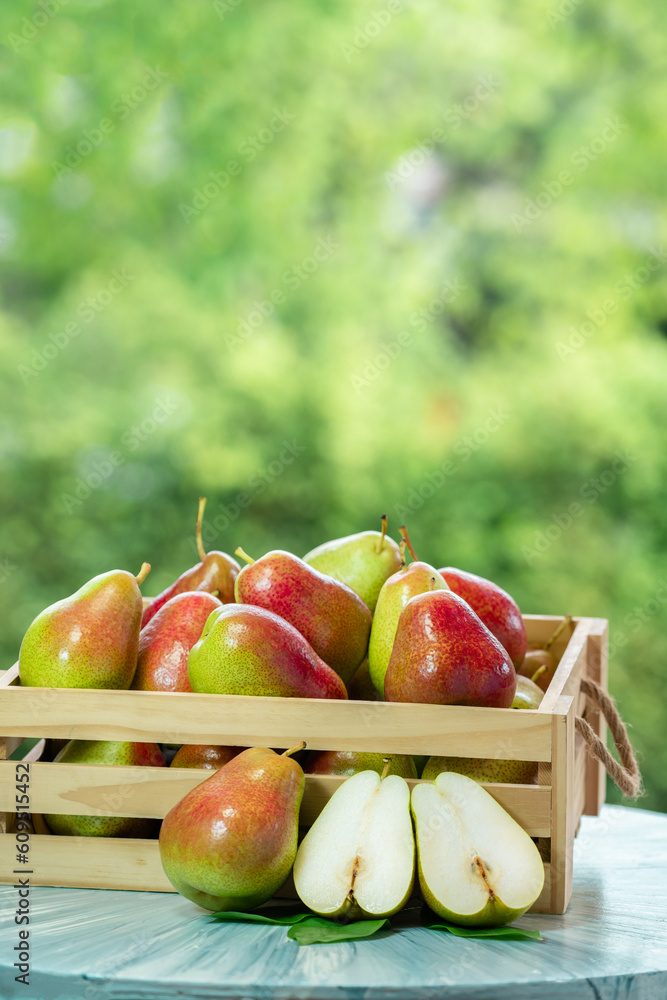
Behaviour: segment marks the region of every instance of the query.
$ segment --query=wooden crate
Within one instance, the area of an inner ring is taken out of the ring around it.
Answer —
[[[0,883],[15,881],[15,794],[17,762],[5,759],[23,737],[40,737],[255,746],[286,748],[305,740],[309,749],[363,750],[411,754],[431,754],[538,761],[538,785],[488,784],[484,786],[540,845],[545,861],[545,886],[532,912],[564,913],[571,894],[573,841],[582,814],[597,815],[605,795],[604,767],[586,753],[574,724],[575,714],[584,715],[604,740],[604,720],[579,690],[580,678],[588,677],[607,687],[607,621],[576,617],[554,648],[561,661],[539,708],[534,711],[412,704],[80,689],[21,688],[16,665],[0,681]],[[36,832],[30,836],[30,884],[174,892],[162,870],[157,840],[50,836],[39,814],[59,813],[163,818],[170,808],[211,772],[199,770],[131,766],[119,767],[41,762],[41,743],[28,755],[30,805]],[[344,778],[307,775],[300,823],[310,825]],[[525,616],[529,642],[545,642],[562,619],[555,616]]]

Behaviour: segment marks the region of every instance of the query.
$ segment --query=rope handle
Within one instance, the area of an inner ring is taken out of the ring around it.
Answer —
[[[581,679],[581,690],[601,711],[611,731],[620,758],[621,764],[615,759],[587,721],[579,716],[575,716],[575,727],[587,744],[587,750],[590,755],[601,761],[612,779],[626,797],[635,799],[642,793],[642,781],[637,761],[627,733],[627,729],[611,697],[601,686],[591,679]]]

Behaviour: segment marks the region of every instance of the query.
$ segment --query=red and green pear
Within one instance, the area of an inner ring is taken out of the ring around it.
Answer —
[[[417,560],[409,565],[405,565],[388,579],[381,589],[372,623],[368,654],[370,678],[379,694],[384,697],[384,681],[393,646],[399,619],[404,607],[412,597],[433,590],[448,590],[448,585],[437,570],[429,564]],[[409,544],[406,528],[400,529],[405,542]]]
[[[434,590],[410,599],[401,613],[384,686],[386,701],[510,708],[516,687],[516,674],[509,654],[462,598],[450,590]]]
[[[486,626],[496,637],[508,652],[516,668],[520,667],[526,652],[526,629],[519,607],[509,593],[499,586],[486,578],[452,567],[439,570],[451,589],[466,601]]]
[[[347,691],[339,675],[318,656],[300,632],[277,614],[257,606],[233,604],[219,608],[210,615],[200,639],[191,650],[188,663],[188,675],[194,692],[261,696],[347,699]]]
[[[250,562],[243,568],[236,579],[235,592],[237,603],[257,606],[281,616],[302,634],[321,659],[337,672],[345,684],[350,680],[366,656],[371,623],[371,613],[359,596],[347,585],[311,567],[301,559],[285,551],[275,549],[254,562],[240,550],[236,552]]]
[[[348,586],[359,595],[372,613],[375,609],[380,591],[386,579],[401,567],[400,549],[396,542],[387,535],[387,518],[384,514],[381,519],[382,531],[368,530],[323,543],[305,555],[303,560],[316,569],[335,578]]]
[[[399,754],[384,754],[359,751],[320,751],[311,753],[304,769],[306,773],[324,775],[350,776],[364,770],[373,770],[382,776],[392,774],[414,779],[418,778],[417,769],[411,756]]]
[[[171,809],[162,823],[159,838],[161,861],[167,877],[177,891],[204,909],[244,911],[256,908],[271,898],[288,878],[296,856],[299,812],[305,785],[304,773],[296,761],[265,748],[251,748],[242,752],[199,784]]]
[[[236,560],[224,552],[212,551],[206,553],[202,539],[202,525],[206,498],[202,497],[199,501],[196,529],[196,542],[201,561],[186,571],[173,583],[160,594],[149,602],[142,612],[142,628],[144,628],[165,603],[178,594],[191,591],[203,591],[217,596],[223,604],[234,603],[234,584],[240,568]]]
[[[140,633],[138,662],[132,685],[133,690],[187,692],[192,691],[188,676],[187,667],[190,650],[200,638],[204,627],[211,613],[223,606],[219,599],[204,591],[193,591],[176,595],[162,606]]]
[[[138,577],[124,570],[114,570],[94,577],[71,596],[52,605],[41,612],[28,628],[22,643],[19,656],[19,675],[22,686],[77,688],[128,689],[132,682],[137,664],[142,598],[139,585],[150,570],[150,564],[144,563]]]
[[[448,771],[462,774],[480,783],[498,783],[536,784],[538,779],[538,766],[536,762],[506,759],[469,758],[460,757],[433,756],[428,759],[421,775],[422,779],[435,779],[438,774]]]
[[[72,740],[59,752],[53,763],[162,767],[166,765],[165,759],[157,744],[110,741]],[[158,823],[157,819],[102,815],[44,814],[44,820],[53,834],[73,836],[138,838],[151,837],[157,831]],[[122,808],[122,797],[111,793],[108,797],[109,810]],[[118,785],[122,784],[122,778],[118,777]]]
[[[217,770],[242,752],[244,748],[225,746],[184,744],[176,753],[171,763],[170,767],[195,768]]]

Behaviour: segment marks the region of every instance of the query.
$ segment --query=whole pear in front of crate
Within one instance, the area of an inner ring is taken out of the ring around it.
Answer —
[[[119,789],[116,793],[111,787],[104,795],[101,806],[108,815],[45,814],[44,819],[52,833],[71,836],[104,837],[123,837],[144,838],[154,836],[157,830],[157,820],[150,818],[112,816],[114,809],[121,809],[123,805],[123,785],[122,770],[119,769],[117,781]],[[57,755],[52,765],[61,764],[125,765],[162,767],[166,765],[165,759],[157,744],[114,741],[71,740]]]
[[[46,608],[30,625],[23,639],[19,656],[19,675],[22,686],[72,688],[129,689],[137,664],[139,635],[142,612],[142,596],[138,586],[150,570],[150,564],[144,563],[138,577],[124,570],[114,570],[94,577],[74,594]]]
[[[508,923],[522,915],[538,899],[544,883],[544,867],[538,850],[532,839],[480,785],[469,777],[452,772],[443,772],[431,783],[422,783],[413,788],[411,801],[416,831],[419,881],[424,899],[433,911],[449,921],[466,926],[496,926]]]
[[[299,764],[288,756],[293,750],[280,755],[268,748],[250,748],[239,754],[192,790],[172,808],[163,821],[159,838],[161,861],[167,877],[177,891],[204,909],[245,911],[253,909],[270,899],[286,881],[296,857],[299,810],[305,786],[304,774]]]

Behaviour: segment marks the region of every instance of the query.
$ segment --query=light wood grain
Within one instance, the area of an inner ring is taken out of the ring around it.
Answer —
[[[337,749],[410,754],[432,754],[526,760],[549,760],[551,756],[551,725],[547,714],[537,711],[395,703],[131,691],[8,687],[0,695],[0,734],[64,738],[233,745],[287,748],[305,739],[309,749]]]
[[[120,889],[134,891],[175,892],[162,870],[158,841],[125,839],[52,837],[36,835],[31,838],[31,865],[34,871],[30,878],[33,886],[62,886],[66,887]],[[13,837],[0,837],[0,870],[7,870],[7,866],[13,866]],[[295,892],[289,884],[278,894],[284,898],[294,898]],[[531,912],[544,912],[541,896]],[[545,885],[549,884],[549,866],[545,865]]]
[[[33,763],[30,769],[31,809],[38,813],[62,813],[80,815],[105,815],[161,818],[194,787],[211,776],[211,772],[197,769],[149,768],[144,767],[38,763]],[[531,836],[550,836],[551,789],[539,786],[491,783],[483,785]],[[306,785],[300,820],[301,825],[310,826],[345,778],[336,776],[306,775]],[[14,766],[0,763],[0,809],[13,806],[13,787],[4,774]],[[409,787],[422,783],[418,780],[408,780]]]
[[[608,622],[604,619],[593,619],[589,628],[588,641],[587,676],[607,690],[608,686]],[[606,796],[607,775],[603,763],[587,753],[585,815],[598,815]],[[587,700],[585,714],[586,719],[603,742],[606,743],[607,725],[603,715],[596,706]]]
[[[573,697],[563,697],[558,700],[552,717],[553,735],[552,789],[551,856],[551,912],[564,913],[570,898],[572,889],[572,864],[574,832],[578,821],[575,816],[574,757],[574,724],[575,706]]]

